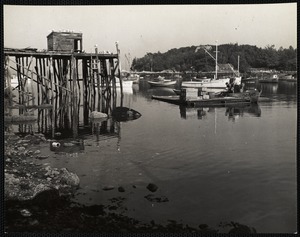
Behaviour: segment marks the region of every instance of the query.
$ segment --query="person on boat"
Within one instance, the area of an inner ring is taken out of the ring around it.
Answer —
[[[233,91],[233,84],[231,83],[226,82],[227,91],[230,93],[234,92]]]
[[[242,83],[240,88],[240,92],[243,92],[244,90],[245,83]]]
[[[239,85],[235,83],[233,87],[234,94],[235,93],[239,93],[241,88],[240,87]]]

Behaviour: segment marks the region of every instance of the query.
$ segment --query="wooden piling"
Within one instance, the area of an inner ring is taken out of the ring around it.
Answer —
[[[85,59],[83,59],[82,67],[83,85],[83,117],[84,125],[87,125],[88,123],[89,115],[89,111],[88,106],[89,108],[88,99],[88,77],[87,64],[87,60]]]
[[[6,104],[8,107],[12,106],[12,94],[11,81],[11,77],[9,71],[9,61],[10,61],[8,56],[6,56],[5,59],[5,74],[6,86],[5,90],[7,91],[7,100],[8,100]],[[8,115],[11,116],[12,114],[12,109],[8,108]]]
[[[76,61],[73,55],[72,54],[71,61],[71,71],[70,75],[72,75],[72,99],[73,97],[72,104],[72,113],[73,111],[72,118],[72,124],[73,138],[77,138],[78,136],[78,100],[77,87],[76,83],[77,85],[76,79],[77,81],[76,74]]]
[[[51,97],[52,109],[51,113],[52,117],[51,126],[52,134],[52,138],[54,138],[55,132],[55,110],[54,93],[54,87],[52,82],[54,81],[54,76],[53,63],[53,59],[54,58],[50,57],[50,77],[51,85],[50,83],[51,91]]]
[[[73,137],[78,136],[79,114],[83,113],[83,124],[88,125],[90,111],[95,110],[103,112],[110,113],[116,104],[114,98],[116,94],[116,81],[115,83],[116,69],[118,66],[117,55],[106,55],[97,53],[91,54],[82,53],[68,54],[55,53],[51,52],[32,52],[12,50],[13,51],[5,51],[6,61],[11,57],[15,57],[15,66],[10,65],[6,62],[7,67],[11,68],[16,71],[19,83],[19,85],[16,89],[18,93],[18,104],[23,105],[19,109],[20,114],[30,107],[37,109],[38,119],[38,130],[45,133],[51,125],[51,132],[53,137],[56,129],[57,128],[73,129]],[[97,66],[95,71],[92,70],[92,60],[98,55]],[[6,81],[7,87],[11,83],[8,73],[6,73]],[[23,126],[19,128],[24,131],[30,130],[29,126]],[[43,106],[47,104],[51,104],[51,109],[47,111]],[[29,79],[31,80],[31,85],[28,85]],[[82,71],[82,80],[80,75]],[[11,97],[8,101],[12,101]],[[34,92],[37,92],[35,96]]]

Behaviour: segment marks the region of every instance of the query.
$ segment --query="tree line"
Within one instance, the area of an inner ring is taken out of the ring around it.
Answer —
[[[241,73],[248,72],[250,68],[262,68],[280,71],[296,71],[297,55],[297,49],[294,49],[291,45],[289,48],[285,49],[281,47],[277,50],[274,45],[269,45],[264,48],[260,48],[256,46],[248,45],[228,44],[218,45],[218,64],[224,64],[229,63],[233,65],[236,70],[238,67],[238,56],[239,58],[239,69]],[[215,70],[215,61],[204,49],[196,50],[197,46],[192,46],[188,47],[176,48],[171,49],[165,53],[158,52],[156,53],[147,53],[143,58],[134,58],[130,69],[138,71],[154,71],[171,70],[181,72],[191,71],[200,72],[206,72]],[[211,45],[206,47],[211,55],[215,57],[215,52],[216,46]]]

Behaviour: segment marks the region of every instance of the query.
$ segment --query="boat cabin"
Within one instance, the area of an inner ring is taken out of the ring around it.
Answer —
[[[52,31],[47,37],[48,51],[54,51],[73,52],[82,52],[82,33],[78,33],[70,31],[66,31],[60,32]]]

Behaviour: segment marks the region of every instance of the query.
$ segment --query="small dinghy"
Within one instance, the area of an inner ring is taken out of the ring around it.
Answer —
[[[116,107],[112,112],[112,116],[116,121],[123,122],[129,121],[137,119],[141,117],[141,114],[139,112],[129,108],[125,107]]]

